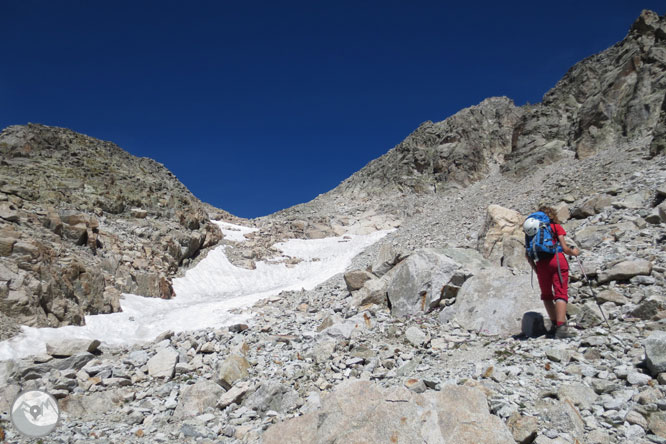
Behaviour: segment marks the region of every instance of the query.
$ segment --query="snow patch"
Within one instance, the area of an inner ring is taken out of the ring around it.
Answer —
[[[215,224],[220,228],[225,239],[237,242],[242,242],[246,240],[244,235],[259,230],[256,228],[254,228],[237,225],[222,221],[211,221]]]
[[[86,316],[86,325],[55,328],[43,328],[23,327],[21,334],[7,341],[0,342],[0,360],[9,360],[45,353],[47,342],[59,339],[98,339],[108,346],[118,346],[151,341],[164,331],[171,330],[177,332],[220,327],[244,321],[249,316],[230,313],[235,309],[249,306],[259,300],[286,290],[312,289],[322,282],[345,270],[355,256],[390,232],[385,230],[366,235],[358,235],[310,240],[292,240],[274,245],[286,255],[303,259],[300,263],[288,267],[283,263],[257,262],[255,271],[237,267],[230,263],[225,254],[225,246],[221,246],[209,252],[206,258],[180,278],[174,279],[173,286],[177,296],[169,300],[125,294],[121,300],[122,313]],[[231,237],[255,230],[222,222],[215,223],[224,225]]]

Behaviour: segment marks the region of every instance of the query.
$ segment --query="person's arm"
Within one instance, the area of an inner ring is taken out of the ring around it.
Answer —
[[[568,246],[563,235],[558,235],[558,240],[561,246],[564,253],[564,254],[572,256],[577,256],[580,254],[580,250],[578,248],[574,247],[572,248]]]

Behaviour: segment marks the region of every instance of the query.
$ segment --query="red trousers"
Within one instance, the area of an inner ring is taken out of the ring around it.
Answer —
[[[568,287],[569,267],[564,253],[556,253],[550,260],[546,258],[536,262],[536,271],[541,292],[541,300],[554,300],[561,299],[568,302]],[[558,259],[560,272],[558,275]]]

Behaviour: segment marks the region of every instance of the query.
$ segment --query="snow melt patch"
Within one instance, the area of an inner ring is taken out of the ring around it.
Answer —
[[[222,221],[211,221],[215,224],[220,228],[225,239],[238,242],[242,242],[246,240],[245,235],[246,234],[257,231],[259,229],[237,225]]]
[[[302,262],[289,267],[282,263],[257,262],[255,271],[236,267],[229,262],[224,252],[225,247],[221,246],[209,252],[206,258],[180,278],[174,279],[173,286],[177,296],[169,300],[125,294],[121,301],[122,313],[86,316],[86,325],[55,328],[40,328],[24,327],[21,334],[7,341],[0,342],[0,360],[9,360],[45,353],[47,342],[63,339],[98,339],[110,347],[150,341],[166,330],[177,332],[220,327],[247,320],[247,316],[230,313],[233,309],[246,307],[259,300],[286,290],[312,289],[320,283],[345,270],[355,256],[390,232],[385,230],[366,235],[358,235],[310,240],[292,240],[274,245],[286,255],[301,258]],[[243,233],[246,227],[232,226],[230,231]]]

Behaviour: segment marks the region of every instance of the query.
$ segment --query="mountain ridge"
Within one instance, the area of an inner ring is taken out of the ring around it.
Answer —
[[[517,107],[507,98],[489,98],[476,105],[462,110],[441,122],[424,122],[414,132],[384,155],[370,162],[330,192],[343,195],[398,194],[404,189],[419,192],[444,192],[452,186],[465,186],[487,174],[494,163],[499,164],[503,173],[521,176],[536,166],[575,154],[575,158],[584,158],[612,144],[626,143],[641,137],[653,136],[649,150],[650,156],[662,152],[666,103],[664,91],[666,87],[666,21],[654,12],[645,10],[632,25],[626,37],[612,47],[578,62],[545,94],[541,103]],[[507,146],[506,135],[493,133],[494,117],[499,110],[512,137]],[[468,135],[458,133],[463,127]],[[483,117],[475,120],[475,114]]]

